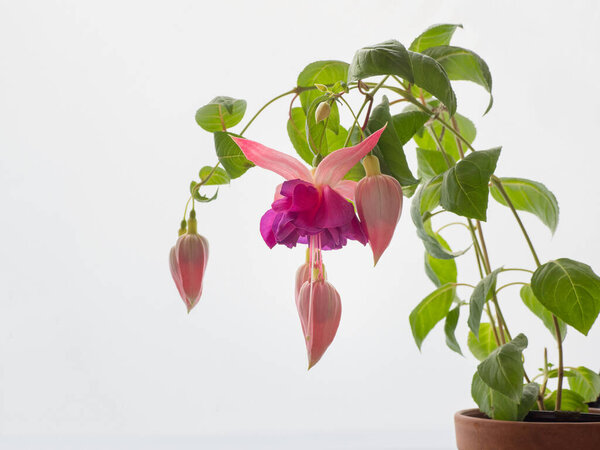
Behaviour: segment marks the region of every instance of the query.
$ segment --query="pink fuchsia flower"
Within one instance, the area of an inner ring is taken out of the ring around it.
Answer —
[[[181,297],[186,305],[188,312],[199,302],[202,293],[204,272],[205,272],[209,251],[209,245],[207,239],[197,233],[197,222],[195,218],[195,212],[192,210],[188,224],[188,228],[187,232],[179,237],[175,246],[171,248],[169,259],[171,273]]]
[[[305,282],[299,292],[297,304],[308,355],[308,369],[312,368],[321,358],[335,337],[341,318],[341,300],[337,291],[330,283],[323,279]]]
[[[324,158],[315,170],[311,172],[303,163],[288,155],[266,147],[256,142],[240,138],[232,137],[247,158],[258,166],[274,172],[282,176],[287,180],[279,187],[270,209],[261,218],[260,229],[262,237],[270,248],[278,244],[294,247],[298,242],[307,244],[310,236],[320,235],[321,249],[338,249],[346,245],[348,239],[359,241],[365,245],[367,240],[352,205],[348,200],[353,200],[356,183],[352,181],[343,179],[347,172],[376,146],[385,126],[354,147],[343,148],[333,152]]]
[[[391,241],[397,224],[401,215],[403,199],[402,190],[398,181],[390,176],[381,174],[378,159],[373,156],[368,156],[362,161],[366,171],[366,176],[358,182],[355,193],[355,200],[359,216],[373,252],[375,265]]]

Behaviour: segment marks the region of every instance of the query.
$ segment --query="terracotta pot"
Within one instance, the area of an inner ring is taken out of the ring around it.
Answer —
[[[458,412],[454,415],[457,446],[458,450],[559,450],[571,450],[600,449],[600,422],[516,422],[491,420],[477,409],[466,409]],[[590,413],[600,413],[600,409],[590,409]]]

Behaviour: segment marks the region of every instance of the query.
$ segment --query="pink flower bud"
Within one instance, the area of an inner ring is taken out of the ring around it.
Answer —
[[[305,282],[310,281],[311,273],[311,268],[309,263],[305,263],[297,269],[295,279],[295,297],[297,305],[298,303],[298,296],[301,288]]]
[[[298,295],[297,304],[307,349],[309,364],[308,369],[314,366],[321,358],[335,337],[341,317],[341,302],[339,294],[331,284],[323,279],[312,282],[308,281],[303,284]]]
[[[175,246],[171,248],[169,259],[171,273],[180,294],[187,307],[188,313],[198,302],[202,294],[203,282],[203,278],[208,258],[209,250],[208,241],[196,232],[196,219],[191,216],[188,225],[188,231],[179,237]]]
[[[392,239],[395,228],[400,218],[403,200],[401,187],[398,181],[390,176],[381,174],[378,159],[374,156],[365,156],[363,163],[367,176],[360,180],[355,190],[355,200],[359,216],[373,252],[375,265]]]

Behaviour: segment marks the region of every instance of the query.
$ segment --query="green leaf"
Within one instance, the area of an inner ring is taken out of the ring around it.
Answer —
[[[534,214],[554,233],[558,225],[559,213],[559,209],[557,201],[554,195],[543,184],[530,180],[518,178],[500,178],[502,184],[508,196],[516,209]],[[491,193],[494,199],[503,205],[507,206],[506,201],[496,186],[492,184]]]
[[[470,308],[468,322],[469,327],[476,336],[479,331],[479,327],[484,306],[489,296],[494,290],[496,285],[497,275],[504,269],[498,268],[482,279],[476,286],[472,293],[470,300]]]
[[[456,307],[449,311],[446,317],[444,328],[446,339],[446,343],[449,348],[462,356],[462,352],[459,344],[456,338],[455,333],[460,313],[460,306],[456,306]]]
[[[440,259],[451,259],[466,252],[468,249],[461,252],[451,252],[445,249],[427,229],[426,229],[422,211],[426,213],[429,211],[429,207],[435,207],[437,194],[439,199],[439,190],[436,190],[436,184],[438,187],[440,178],[434,178],[425,183],[417,192],[412,202],[410,211],[412,220],[415,225],[417,234],[422,241],[427,252],[434,257]],[[426,207],[424,211],[424,204]]]
[[[239,123],[242,119],[246,110],[247,105],[245,100],[230,98],[232,97],[220,96],[214,98],[211,102],[197,110],[195,118],[197,123],[204,129],[210,132],[223,131],[234,126]]]
[[[477,371],[482,380],[491,388],[505,395],[512,400],[516,402],[520,401],[523,390],[523,375],[524,371],[523,367],[522,354],[528,343],[525,335],[520,334],[511,341],[497,348],[483,361],[478,366]]]
[[[348,77],[348,63],[342,61],[328,60],[326,61],[316,61],[306,66],[299,75],[297,81],[298,87],[311,87],[316,84],[327,85],[334,85],[339,82],[345,82]],[[314,100],[323,94],[317,89],[302,91],[299,96],[304,112],[307,113]],[[336,104],[333,103],[328,124],[336,134],[339,124],[339,112]]]
[[[517,415],[516,420],[523,420],[528,413],[528,412],[532,410],[536,402],[539,392],[540,387],[536,382],[532,382],[524,385],[521,400],[517,407]]]
[[[480,361],[485,360],[498,346],[495,338],[493,329],[491,324],[487,323],[481,323],[479,328],[478,337],[471,331],[469,331],[467,342],[468,347],[473,355]]]
[[[580,394],[568,389],[562,389],[561,404],[560,411],[565,411],[588,412],[588,406]],[[544,407],[548,410],[555,410],[557,391],[553,391],[549,397],[544,398]]]
[[[315,99],[309,108],[306,117],[306,124],[305,129],[307,142],[309,147],[313,154],[317,154],[326,155],[328,146],[326,136],[326,129],[327,129],[325,121],[316,122],[315,116],[315,112],[319,104],[329,99],[329,95],[321,95]]]
[[[443,155],[440,151],[417,148],[416,151],[418,166],[418,176],[423,179],[427,180],[444,173],[449,168]],[[450,155],[448,155],[452,166],[456,164]]]
[[[221,164],[231,179],[237,178],[244,174],[248,169],[254,166],[254,164],[246,158],[237,144],[233,141],[228,133],[218,131],[214,133],[214,139],[217,156]]]
[[[445,130],[442,136],[442,130],[443,126],[435,120],[431,125],[438,138],[441,136],[441,142],[442,146],[448,155],[452,156],[454,160],[460,159],[460,154],[456,138],[452,132]],[[476,130],[475,126],[471,120],[457,113],[453,116],[456,121],[461,134],[471,145],[476,138]],[[423,129],[420,132],[414,135],[414,140],[418,147],[431,150],[439,151],[435,140],[427,130]],[[445,112],[441,117],[446,121],[450,120]],[[465,147],[463,143],[463,149]]]
[[[339,126],[337,134],[328,128],[326,131],[326,137],[328,145],[327,152],[326,154],[329,154],[336,150],[343,148],[348,134],[347,130],[343,127]],[[358,163],[356,164],[361,166],[362,168],[362,164]]]
[[[379,158],[382,172],[392,176],[399,181],[403,187],[418,184],[418,180],[414,178],[408,165],[404,151],[399,138],[394,127],[391,126],[392,118],[390,113],[388,97],[383,96],[382,102],[373,109],[368,124],[368,128],[370,132],[374,132],[379,129],[388,124],[384,132],[382,133],[376,146],[379,151],[374,150],[374,154]]]
[[[418,36],[410,45],[409,50],[416,52],[420,52],[431,47],[449,44],[453,35],[457,28],[462,28],[462,24],[438,24],[430,27]]]
[[[420,207],[419,210],[424,220],[426,215],[438,206],[440,202],[442,179],[441,175],[426,182],[423,186],[423,191],[420,203]]]
[[[487,63],[475,53],[470,50],[459,47],[443,45],[426,49],[423,53],[431,57],[443,66],[450,80],[461,80],[470,81],[480,85],[490,94],[490,100],[485,114],[491,109],[493,102],[493,98],[491,93],[492,87],[492,77]]]
[[[463,216],[485,221],[489,194],[489,180],[495,169],[500,153],[500,148],[495,148],[490,150],[473,152],[460,161],[444,174],[441,196],[441,205],[447,210]]]
[[[199,173],[200,180],[204,180],[209,176],[211,177],[203,185],[222,185],[230,183],[230,178],[226,171],[220,167],[215,168],[211,166],[204,166]]]
[[[595,321],[600,311],[600,278],[592,270],[590,266],[567,258],[561,258],[547,263],[539,267],[532,276],[531,287],[536,298],[550,311],[569,325],[586,335]]]
[[[291,142],[299,156],[308,164],[312,164],[314,156],[308,145],[306,134],[306,116],[303,109],[299,107],[291,109],[291,118],[288,119],[287,126],[287,131]]]
[[[528,285],[524,285],[520,291],[520,295],[523,302],[531,312],[541,319],[546,328],[547,328],[556,340],[556,335],[552,313],[542,305],[533,293],[532,288]],[[564,321],[558,319],[560,333],[561,335],[561,340],[564,341],[567,333],[567,326]]]
[[[194,199],[199,202],[206,203],[210,202],[216,199],[218,195],[218,189],[212,197],[208,197],[200,194],[199,191],[194,189],[197,184],[194,180],[190,184],[190,192],[193,196]]]
[[[382,75],[396,75],[410,82],[414,82],[413,71],[410,57],[408,52],[402,44],[395,40],[389,40],[379,44],[365,47],[357,51],[349,68],[348,75],[348,82],[355,81],[373,76]]]
[[[491,388],[481,379],[480,375],[476,372],[473,377],[472,381],[471,392],[472,397],[479,407],[479,409],[489,417],[495,420],[502,420],[513,421],[517,419],[518,415],[517,402],[511,399],[497,391]]]
[[[410,141],[413,137],[423,126],[429,119],[429,115],[419,110],[409,110],[392,116],[392,122],[402,146]]]
[[[441,259],[435,258],[425,251],[425,271],[427,275],[437,287],[441,286],[448,283],[457,283],[457,267],[454,259]],[[442,247],[451,252],[451,250],[447,242],[437,233],[433,233],[433,237],[439,242]]]
[[[455,294],[455,286],[452,284],[447,284],[435,290],[419,303],[409,316],[409,320],[414,339],[420,350],[424,339],[437,323],[446,317],[452,304]]]
[[[420,87],[434,96],[444,104],[451,117],[456,111],[456,98],[449,79],[443,67],[436,61],[432,58],[426,55],[409,51],[410,62],[411,62],[415,85]]]
[[[572,390],[581,396],[584,402],[592,402],[597,400],[600,395],[600,375],[597,373],[585,367],[580,366],[571,370],[574,376],[568,378],[569,385]]]

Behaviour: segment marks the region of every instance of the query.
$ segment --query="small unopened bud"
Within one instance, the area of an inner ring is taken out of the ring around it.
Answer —
[[[326,85],[320,84],[315,84],[315,86],[319,91],[324,92],[328,92],[328,89]]]
[[[318,106],[315,112],[315,119],[317,123],[329,117],[331,110],[331,108],[328,102],[323,102],[318,105]]]
[[[364,82],[361,80],[359,80],[358,83],[358,87],[360,91],[364,92],[368,92],[370,89],[368,85]]]
[[[180,228],[178,232],[179,237],[180,236],[186,233],[187,229],[187,223],[185,219],[181,221]]]

